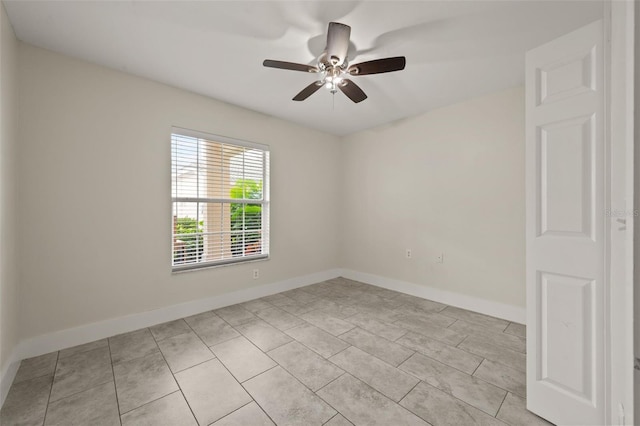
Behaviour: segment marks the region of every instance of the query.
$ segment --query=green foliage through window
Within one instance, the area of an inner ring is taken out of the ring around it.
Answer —
[[[230,209],[231,221],[231,249],[233,256],[237,256],[260,253],[261,249],[262,208],[261,204],[231,203]],[[262,197],[262,182],[249,179],[238,179],[230,191],[230,198],[234,199],[255,200],[260,200]]]
[[[200,259],[204,251],[204,242],[201,234],[203,231],[203,221],[199,221],[196,225],[196,219],[188,217],[182,217],[180,218],[176,218],[175,229],[176,240],[180,243],[181,249],[174,251],[174,262],[194,262]]]

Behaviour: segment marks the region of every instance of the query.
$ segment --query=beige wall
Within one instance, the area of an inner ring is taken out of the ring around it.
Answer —
[[[345,138],[343,148],[345,167],[342,191],[344,222],[342,249],[342,266],[350,269],[521,307],[525,307],[524,117],[524,89],[519,87],[436,110],[386,126],[358,133]],[[444,264],[435,264],[435,256],[444,252]],[[412,249],[412,259],[405,259],[406,248]]]
[[[16,76],[17,58],[17,43],[11,26],[9,22],[2,3],[0,3],[0,375],[8,366],[12,352],[18,341],[18,329],[17,325],[18,307],[17,299],[18,285],[18,274],[15,265],[16,258],[15,251],[16,232],[15,197],[16,171],[15,164],[17,140],[17,117],[16,113],[17,101],[17,80]]]
[[[524,307],[524,89],[517,88],[461,103],[342,139],[164,85],[80,61],[20,43],[18,190],[20,297],[20,339],[208,297],[261,284],[281,281],[339,266],[517,306]],[[271,145],[271,261],[171,275],[170,145],[169,136],[172,125]],[[251,270],[260,267],[260,280],[251,280]],[[434,258],[444,251],[445,264],[436,264]],[[413,249],[413,259],[405,260],[405,248]]]
[[[19,190],[21,296],[20,317],[22,339],[93,322],[141,312],[334,268],[338,265],[337,253],[338,195],[339,138],[157,83],[22,44],[20,45]],[[170,133],[172,125],[267,144],[271,146],[271,257],[269,261],[171,275]],[[260,279],[252,280],[251,269],[260,267]]]

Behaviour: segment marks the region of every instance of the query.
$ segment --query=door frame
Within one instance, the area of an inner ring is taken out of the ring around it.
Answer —
[[[606,353],[605,358],[606,383],[605,396],[605,415],[610,424],[634,424],[634,414],[640,418],[640,413],[634,413],[634,333],[633,326],[634,310],[633,277],[634,165],[634,68],[635,6],[634,1],[605,0],[605,37],[608,47],[605,62],[605,75],[608,86],[608,98],[605,104],[608,109],[605,115],[606,168],[605,175],[606,207],[609,213],[605,219],[606,240],[608,244],[606,248],[609,287],[607,296],[605,317],[608,323],[605,330]],[[623,219],[627,223],[620,223],[617,219]],[[626,232],[619,232],[626,225]]]

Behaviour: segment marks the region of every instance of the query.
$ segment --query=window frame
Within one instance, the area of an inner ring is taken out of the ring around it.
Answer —
[[[268,260],[270,255],[270,147],[267,145],[180,127],[172,126],[170,137],[170,188],[169,192],[171,207],[170,258],[171,272],[176,273],[241,264],[249,262]],[[262,200],[222,198],[190,197],[174,197],[173,186],[173,176],[174,156],[173,143],[174,135],[203,140],[243,148],[255,149],[263,152],[262,171]],[[261,253],[253,255],[244,254],[238,257],[209,261],[198,261],[190,263],[180,264],[174,264],[174,243],[175,239],[174,208],[176,202],[199,202],[213,204],[260,204],[262,213],[261,220]]]

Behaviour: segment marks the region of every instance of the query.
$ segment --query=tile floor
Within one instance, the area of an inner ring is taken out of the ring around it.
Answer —
[[[532,425],[548,423],[525,410],[525,330],[522,325],[338,277],[324,282],[78,346],[23,361],[0,414],[1,426],[22,425],[343,425]]]

